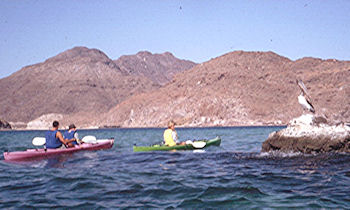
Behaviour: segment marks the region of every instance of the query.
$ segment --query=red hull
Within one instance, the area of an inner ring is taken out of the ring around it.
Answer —
[[[79,151],[90,150],[95,150],[108,149],[112,147],[114,143],[114,139],[106,139],[104,140],[100,140],[99,139],[97,143],[85,143],[71,148],[61,149],[28,149],[25,151],[5,152],[3,153],[4,157],[5,160],[10,161],[27,160],[32,159],[43,158],[58,155],[71,153]]]

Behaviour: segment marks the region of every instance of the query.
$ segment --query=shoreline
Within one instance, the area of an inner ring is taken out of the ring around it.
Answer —
[[[180,126],[182,125],[175,126],[179,129],[190,129],[194,128],[199,129],[224,128],[249,128],[270,127],[287,127],[287,124],[277,124],[279,125],[273,124],[268,124],[264,125],[229,125],[219,126],[215,125],[211,126]],[[100,130],[107,129],[105,130],[114,129],[161,129],[165,128],[165,126],[153,127],[141,127],[143,126],[137,127],[131,127],[111,126],[94,127],[90,126],[92,127],[84,127],[80,128],[78,127],[79,130]],[[32,129],[20,128],[18,129],[0,129],[0,132],[17,131],[45,131],[49,129]],[[350,127],[350,122],[346,122],[348,123],[344,123],[345,125]],[[68,130],[65,128],[63,129],[58,129],[61,130]]]
[[[192,127],[184,126],[178,126],[175,128],[180,129],[194,129],[192,128],[201,129],[205,129],[224,128],[254,128],[273,127],[285,127],[288,125],[286,124],[282,124],[280,125],[246,125],[226,126],[201,126],[195,127],[197,126]],[[76,128],[79,130],[101,130],[126,129],[163,129],[166,127],[97,127],[95,128]],[[49,129],[0,129],[0,132],[17,131],[45,131]],[[65,129],[59,129],[60,131],[63,130],[67,130]]]

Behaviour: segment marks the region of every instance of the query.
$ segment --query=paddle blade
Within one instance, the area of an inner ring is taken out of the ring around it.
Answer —
[[[194,141],[192,144],[193,147],[196,148],[204,148],[206,146],[206,142],[202,141]]]
[[[190,140],[188,140],[184,143],[192,145],[194,143]]]
[[[87,136],[86,136],[82,138],[82,141],[85,143],[96,143],[97,141],[96,137],[91,135]]]
[[[35,137],[34,139],[33,137],[32,143],[33,145],[38,146],[43,146],[46,142],[46,141],[45,137]]]

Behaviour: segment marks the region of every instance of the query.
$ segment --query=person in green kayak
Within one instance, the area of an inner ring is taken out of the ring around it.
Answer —
[[[69,140],[72,141],[72,144],[75,145],[81,144],[81,140],[80,142],[76,127],[74,124],[70,124],[68,129],[64,134],[64,138]]]
[[[164,139],[164,144],[167,146],[174,146],[178,144],[186,144],[183,142],[179,143],[178,140],[178,136],[176,131],[175,128],[176,123],[172,120],[168,122],[168,128],[165,130],[163,135]]]
[[[50,149],[63,148],[70,147],[74,146],[70,143],[73,141],[66,139],[64,139],[60,131],[58,131],[59,123],[58,121],[54,121],[50,130],[46,132],[45,139],[46,137],[46,148]]]

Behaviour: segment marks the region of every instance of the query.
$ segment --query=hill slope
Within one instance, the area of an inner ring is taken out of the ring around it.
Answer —
[[[48,113],[71,114],[79,113],[83,116],[87,113],[91,115],[103,113],[108,111],[112,107],[126,98],[136,93],[142,92],[159,87],[146,78],[133,75],[127,75],[123,74],[119,67],[102,52],[96,49],[89,49],[85,47],[75,47],[45,61],[45,62],[25,67],[8,77],[0,80],[0,116],[8,121],[22,121],[27,122]]]
[[[6,78],[0,80],[0,118],[10,121],[34,122],[29,123],[34,128],[43,121],[51,122],[53,118],[59,118],[64,124],[75,123],[80,127],[116,126],[133,127],[165,126],[168,119],[173,119],[183,126],[199,126],[268,125],[277,125],[285,123],[304,112],[296,100],[300,92],[295,82],[296,77],[302,79],[309,90],[317,113],[326,115],[331,119],[350,122],[350,85],[348,81],[350,77],[350,61],[324,60],[313,58],[305,58],[294,61],[271,52],[247,52],[239,51],[228,53],[204,63],[196,65],[192,69],[181,68],[182,64],[159,65],[163,67],[156,69],[158,55],[160,64],[163,57],[172,56],[167,53],[156,55],[146,52],[141,52],[134,56],[121,58],[118,62],[110,60],[102,51],[80,47],[76,47],[38,64],[26,67]],[[143,62],[144,58],[151,63],[142,63],[148,67],[144,69],[132,68],[129,61],[135,62],[135,66],[139,66],[138,61]],[[169,70],[171,66],[181,66],[175,70]],[[123,64],[116,65],[121,60],[128,61]],[[163,66],[169,66],[168,70],[164,70]],[[153,67],[154,71],[144,70]],[[195,64],[184,61],[190,66]],[[172,80],[171,75],[176,72]],[[168,82],[165,86],[160,85]]]
[[[180,124],[187,126],[208,126],[219,125],[223,126],[242,125],[249,125],[284,124],[294,117],[300,115],[303,111],[297,101],[297,97],[300,92],[295,82],[295,78],[301,78],[308,88],[317,112],[321,114],[325,114],[332,119],[350,121],[350,86],[348,82],[350,75],[350,62],[331,60],[323,60],[312,58],[303,58],[295,62],[271,52],[250,52],[236,51],[219,57],[198,65],[191,69],[177,74],[172,82],[156,91],[133,96],[119,104],[102,117],[96,124],[113,125],[129,127],[138,126],[165,126],[168,119],[174,119]]]

